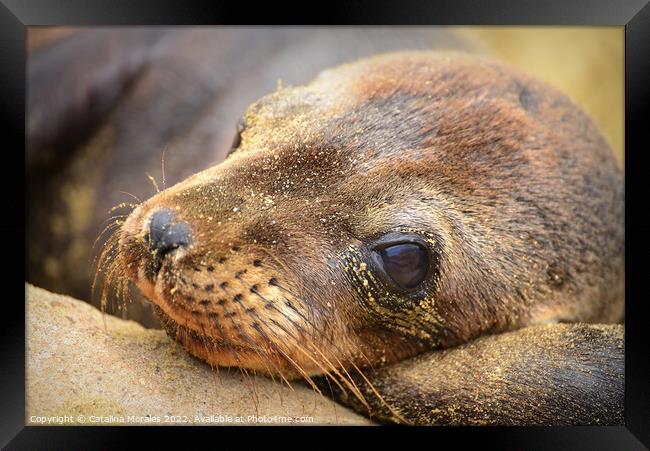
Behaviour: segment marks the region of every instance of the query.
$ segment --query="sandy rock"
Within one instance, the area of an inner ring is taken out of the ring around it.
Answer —
[[[26,424],[243,424],[290,424],[288,418],[298,418],[301,424],[371,424],[368,420],[320,395],[300,383],[292,383],[293,389],[262,376],[246,378],[237,370],[222,369],[217,372],[189,355],[162,331],[144,328],[135,322],[122,320],[102,313],[88,304],[66,296],[56,295],[26,283],[27,321]]]

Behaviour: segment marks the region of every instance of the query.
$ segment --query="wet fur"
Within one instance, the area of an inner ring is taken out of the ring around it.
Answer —
[[[480,390],[469,365],[450,379],[437,377],[439,362],[463,364],[467,349],[494,362],[508,358],[514,375],[534,382],[516,398],[522,403],[558,388],[542,368],[585,374],[588,380],[611,381],[622,375],[621,334],[595,338],[592,326],[579,326],[570,333],[558,324],[556,333],[539,332],[535,324],[550,322],[608,323],[621,321],[623,309],[623,177],[608,146],[589,118],[558,91],[494,62],[460,54],[405,52],[376,57],[324,72],[309,86],[279,90],[251,106],[244,116],[236,148],[224,163],[206,170],[142,203],[130,214],[100,265],[116,275],[126,273],[156,306],[169,333],[195,355],[215,365],[236,366],[277,376],[286,381],[301,376],[318,389],[311,376],[327,374],[328,387],[372,412],[387,410],[399,421],[421,423],[536,423],[607,422],[620,418],[619,386],[606,392],[607,411],[589,410],[587,404],[600,398],[587,396],[573,417],[547,396],[535,415],[517,410],[478,408],[491,393],[503,405],[509,385],[495,382]],[[434,247],[439,263],[420,294],[405,296],[389,291],[368,260],[370,243],[389,232],[415,233]],[[148,219],[158,208],[168,208],[192,228],[193,244],[160,262],[160,275],[154,272],[146,234]],[[401,362],[430,350],[470,343],[475,348],[458,348],[378,371],[363,369]],[[583,372],[582,349],[594,349],[593,372]],[[457,383],[465,386],[452,401],[435,397]],[[579,400],[587,385],[575,384],[563,391],[568,398]],[[415,382],[411,375],[431,368],[430,376]],[[512,354],[504,355],[498,340],[507,340]],[[518,331],[474,342],[478,336]],[[466,394],[476,392],[477,402],[472,404]],[[436,414],[451,405],[455,413]]]

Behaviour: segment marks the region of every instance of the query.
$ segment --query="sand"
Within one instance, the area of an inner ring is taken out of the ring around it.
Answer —
[[[262,376],[244,377],[238,369],[222,369],[216,371],[188,354],[161,330],[147,329],[132,321],[126,321],[102,313],[89,304],[26,284],[27,319],[26,370],[26,424],[146,425],[191,424],[288,424],[325,425],[344,424],[365,425],[370,421],[324,397],[298,382],[292,384],[292,388]]]

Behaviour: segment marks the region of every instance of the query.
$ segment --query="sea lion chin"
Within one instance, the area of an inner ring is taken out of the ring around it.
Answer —
[[[561,93],[533,78],[486,59],[456,53],[402,52],[374,57],[325,71],[306,87],[283,88],[253,104],[244,114],[231,152],[224,162],[197,174],[141,203],[129,216],[119,231],[119,257],[115,262],[155,306],[168,332],[194,355],[215,365],[247,368],[288,378],[337,373],[350,369],[399,362],[428,350],[464,344],[478,337],[547,322],[616,322],[623,313],[623,177],[607,144],[589,118]]]

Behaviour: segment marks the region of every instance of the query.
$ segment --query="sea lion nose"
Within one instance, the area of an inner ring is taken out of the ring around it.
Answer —
[[[161,256],[168,252],[179,247],[188,245],[190,241],[189,225],[185,222],[181,222],[175,223],[172,212],[168,210],[159,210],[153,214],[149,225],[150,235],[150,248]]]

